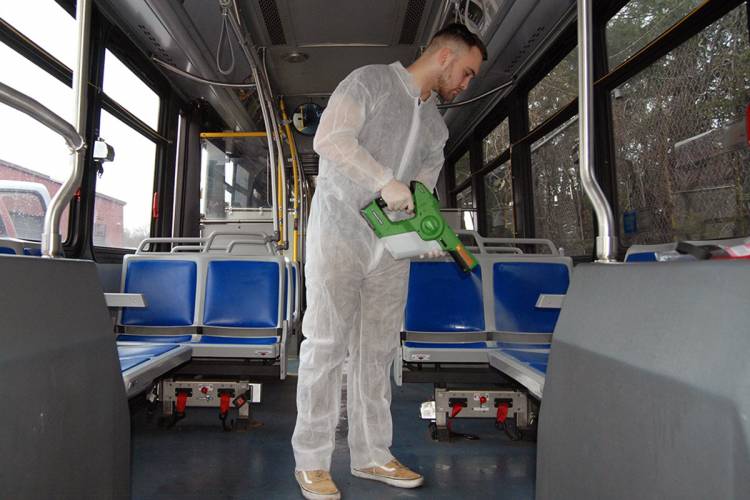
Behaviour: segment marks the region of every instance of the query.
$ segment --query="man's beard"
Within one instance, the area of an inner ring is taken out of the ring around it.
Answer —
[[[441,103],[448,103],[452,102],[454,98],[451,94],[452,94],[452,90],[447,89],[447,77],[443,74],[441,74],[438,79],[438,93],[441,99]]]

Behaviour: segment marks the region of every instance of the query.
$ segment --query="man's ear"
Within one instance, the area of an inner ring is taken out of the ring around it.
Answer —
[[[442,68],[446,68],[448,64],[450,64],[455,56],[454,52],[451,48],[447,47],[443,47],[439,49],[436,55],[437,61]]]

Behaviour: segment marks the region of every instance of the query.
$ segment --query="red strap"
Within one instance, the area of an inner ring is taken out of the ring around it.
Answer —
[[[227,392],[225,392],[220,395],[220,414],[225,415],[228,411],[230,405],[231,395]]]
[[[159,196],[158,192],[154,192],[153,194],[152,201],[152,216],[155,220],[159,218]]]
[[[184,413],[186,406],[188,395],[187,391],[181,391],[177,393],[176,406],[176,412],[182,414],[180,413]]]
[[[452,407],[451,416],[451,418],[453,418],[462,410],[462,406],[457,404]]]
[[[500,404],[497,408],[497,414],[496,418],[498,423],[504,423],[507,418],[508,414],[508,410],[509,408],[507,404]]]

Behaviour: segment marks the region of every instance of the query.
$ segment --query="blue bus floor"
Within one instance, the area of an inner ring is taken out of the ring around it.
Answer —
[[[262,403],[255,405],[252,417],[264,425],[244,432],[223,432],[216,409],[188,408],[186,418],[170,429],[158,427],[156,418],[149,419],[145,411],[135,411],[132,418],[132,496],[134,500],[177,499],[291,499],[302,498],[293,475],[294,459],[290,441],[296,418],[295,399],[296,377],[290,377],[285,381],[264,382]],[[394,430],[392,452],[401,462],[425,475],[425,484],[418,489],[404,490],[369,480],[356,478],[350,474],[345,420],[341,420],[337,434],[331,472],[345,500],[402,498],[449,499],[463,498],[532,499],[534,495],[536,448],[532,441],[512,442],[488,420],[456,420],[453,430],[479,435],[478,441],[459,439],[449,442],[436,442],[431,439],[427,421],[419,419],[419,403],[431,398],[432,386],[428,384],[406,384],[401,387],[394,386],[392,407]]]

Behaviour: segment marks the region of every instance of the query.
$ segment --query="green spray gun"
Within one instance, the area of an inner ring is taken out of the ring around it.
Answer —
[[[477,266],[477,260],[463,245],[454,231],[447,223],[440,212],[438,201],[422,183],[413,180],[410,185],[413,196],[415,216],[404,220],[392,221],[383,210],[387,205],[382,198],[378,197],[360,211],[362,215],[374,231],[378,238],[382,239],[391,254],[397,259],[415,256],[437,250],[448,252],[463,271],[469,272]]]

